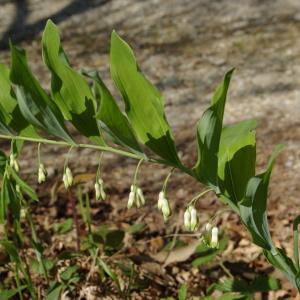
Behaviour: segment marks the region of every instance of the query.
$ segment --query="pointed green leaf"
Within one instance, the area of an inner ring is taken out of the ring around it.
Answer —
[[[11,80],[17,87],[16,95],[20,110],[25,119],[34,126],[43,130],[70,143],[74,144],[74,143],[65,126],[64,123],[63,117],[53,101],[49,97],[40,85],[28,67],[26,55],[24,50],[11,45],[11,49],[12,63],[10,76]]]
[[[8,290],[4,290],[0,289],[0,300],[8,300],[12,298],[21,291],[25,289],[26,287],[26,285],[24,285],[17,288],[10,289]]]
[[[275,248],[277,249],[272,249],[271,251],[264,249],[263,252],[269,263],[273,265],[276,268],[280,270],[288,277],[289,281],[293,283],[297,288],[297,270],[293,262],[287,255],[284,250],[280,248]]]
[[[203,183],[215,187],[217,186],[218,155],[220,139],[222,130],[223,118],[227,94],[232,74],[234,70],[231,70],[226,73],[223,81],[217,89],[212,99],[211,105],[204,113],[197,126],[198,159],[196,164],[193,169],[198,179]]]
[[[94,80],[95,86],[100,99],[100,106],[96,116],[97,119],[101,121],[101,125],[106,132],[113,138],[115,142],[130,149],[133,152],[144,157],[144,155],[138,143],[131,127],[126,116],[122,113],[117,104],[115,100],[108,89],[99,76],[98,72],[92,72],[94,73],[85,74]]]
[[[255,175],[256,151],[255,129],[256,125],[256,120],[246,120],[236,124],[223,128],[220,143],[218,157],[218,185],[222,193],[230,203],[231,206],[237,207],[238,202],[242,200],[245,194],[247,184],[250,178]]]
[[[51,86],[54,99],[66,119],[71,121],[78,131],[90,139],[97,144],[104,145],[105,143],[100,134],[98,126],[95,117],[95,100],[91,91],[87,83],[81,75],[71,68],[60,41],[59,30],[53,22],[49,20],[45,28],[42,39],[43,47],[43,58],[45,63],[48,67],[52,75]]]
[[[38,137],[38,135],[32,125],[30,125],[28,121],[24,118],[20,111],[14,92],[11,85],[9,76],[10,72],[9,68],[1,63],[0,66],[0,103],[1,117],[0,115],[1,123],[1,128],[3,123],[5,127],[10,128],[21,136]],[[12,134],[12,131],[10,130],[5,134]]]
[[[298,227],[300,223],[300,215],[299,215],[294,219],[293,224],[293,232],[294,256],[295,264],[297,268],[298,272],[300,272],[299,255],[299,238]]]
[[[64,285],[62,284],[57,282],[53,282],[48,291],[47,294],[46,300],[59,300],[63,290],[64,289]]]
[[[5,135],[13,136],[14,134],[12,130],[10,129],[6,123],[8,122],[9,117],[5,111],[1,106],[1,102],[0,104],[0,133],[4,134]]]
[[[155,153],[173,165],[180,165],[180,163],[172,135],[171,129],[166,119],[164,111],[163,99],[156,88],[147,80],[141,72],[138,66],[132,50],[127,43],[120,38],[115,31],[111,36],[111,49],[110,53],[111,71],[111,75],[115,84],[122,95],[125,103],[125,110],[132,127],[140,142],[147,146]]]
[[[16,191],[15,186],[11,180],[9,180],[7,176],[4,176],[2,183],[2,185],[0,197],[0,223],[5,223],[8,211],[8,210],[12,213],[14,220],[19,220],[20,216],[20,211],[21,207],[20,204],[20,200],[18,196]]]
[[[8,240],[0,240],[0,244],[6,251],[9,254],[11,261],[15,262],[18,265],[22,265],[22,262],[18,254],[18,250],[17,249],[13,243],[14,242],[12,242]]]
[[[186,300],[187,298],[187,294],[188,286],[185,284],[181,284],[181,285],[178,292],[178,300]]]
[[[36,193],[32,187],[30,186],[23,180],[19,177],[18,173],[16,173],[14,169],[9,166],[7,166],[9,173],[14,180],[17,185],[21,188],[22,192],[23,192],[29,196],[32,200],[38,201],[38,197]]]
[[[255,243],[266,250],[270,250],[274,247],[272,241],[268,225],[267,214],[267,206],[268,188],[270,177],[274,163],[276,158],[280,153],[283,149],[283,145],[278,145],[273,152],[269,159],[267,167],[265,171],[259,175],[252,177],[248,182],[244,199],[239,203],[239,207],[242,220],[250,232],[252,236],[254,244]]]

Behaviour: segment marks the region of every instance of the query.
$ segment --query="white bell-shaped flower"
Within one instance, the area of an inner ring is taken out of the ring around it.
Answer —
[[[210,246],[213,248],[217,248],[218,246],[218,227],[213,227],[211,231],[211,239]]]
[[[187,229],[185,230],[190,230],[191,220],[191,214],[189,208],[189,207],[185,210],[184,217],[184,227]]]
[[[41,164],[39,165],[38,174],[38,183],[40,184],[46,181],[47,172],[43,164]]]

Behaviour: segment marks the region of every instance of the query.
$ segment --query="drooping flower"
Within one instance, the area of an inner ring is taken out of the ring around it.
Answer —
[[[69,167],[67,166],[65,169],[65,171],[63,177],[63,181],[66,189],[67,189],[72,186],[73,182],[73,176],[71,171]]]
[[[190,230],[191,220],[191,214],[189,208],[187,208],[184,213],[184,225],[186,229],[186,230]]]
[[[10,154],[9,163],[10,163],[10,167],[14,168],[16,172],[19,172],[19,165],[17,160],[16,159],[15,155],[12,153]]]
[[[190,229],[191,231],[195,231],[197,228],[198,223],[198,219],[197,212],[194,206],[190,206],[190,212],[191,216]]]
[[[184,214],[184,225],[187,230],[194,231],[196,230],[198,223],[198,219],[197,212],[194,206],[193,205],[189,205]]]
[[[217,248],[218,246],[218,227],[213,227],[211,231],[211,237],[210,246],[213,248]]]
[[[39,165],[38,174],[38,183],[40,184],[46,181],[47,172],[43,164],[41,164]]]
[[[106,199],[106,195],[104,187],[104,181],[100,178],[96,181],[95,186],[95,194],[96,200],[104,200]]]
[[[130,191],[128,200],[127,207],[129,209],[133,207],[135,205],[136,191],[135,191],[136,189],[134,185],[131,185],[131,191]]]

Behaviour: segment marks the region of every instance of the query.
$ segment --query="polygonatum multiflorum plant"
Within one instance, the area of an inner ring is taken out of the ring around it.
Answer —
[[[14,220],[19,220],[21,212],[22,193],[27,193],[31,199],[36,199],[34,192],[18,176],[17,154],[20,141],[28,141],[43,144],[53,144],[71,147],[92,148],[101,152],[108,151],[135,159],[141,162],[162,164],[185,173],[214,192],[219,200],[236,212],[251,235],[254,243],[260,247],[270,264],[283,272],[299,291],[300,289],[300,273],[298,247],[298,217],[294,223],[294,258],[289,258],[283,250],[274,246],[268,226],[267,213],[268,187],[273,166],[276,158],[283,148],[282,144],[277,146],[270,158],[264,171],[255,175],[256,155],[255,119],[246,120],[227,126],[223,126],[223,117],[227,93],[233,70],[226,73],[222,82],[215,91],[210,106],[206,109],[197,125],[196,135],[198,150],[198,158],[193,168],[188,168],[182,163],[178,154],[172,132],[165,115],[163,98],[155,86],[142,74],[131,48],[116,32],[112,32],[110,48],[110,70],[112,79],[125,104],[125,112],[121,110],[111,93],[97,72],[78,72],[73,69],[61,44],[58,28],[49,20],[42,35],[42,57],[51,74],[51,93],[45,91],[30,69],[25,50],[11,44],[11,66],[0,65],[0,120],[1,138],[13,140],[11,157],[0,156],[2,183],[0,213],[2,223],[6,223],[8,212],[11,211]],[[198,218],[193,200],[188,204],[184,217],[185,227],[190,230],[197,230]],[[135,180],[131,188],[128,207],[143,205],[144,197],[137,184],[135,175]],[[167,179],[159,196],[158,206],[166,221],[171,213],[166,190]],[[78,144],[67,128],[66,123],[70,123],[91,142],[87,144]],[[103,181],[98,171],[95,186],[97,198],[106,198]],[[209,224],[205,227],[211,234],[210,242],[212,247],[218,247],[218,229]],[[66,161],[63,180],[67,189],[73,184],[72,173]],[[43,164],[39,161],[38,179],[40,183],[44,182],[47,174]],[[8,249],[12,245],[6,240],[1,242],[2,246]],[[51,138],[45,138],[43,133],[47,133]]]

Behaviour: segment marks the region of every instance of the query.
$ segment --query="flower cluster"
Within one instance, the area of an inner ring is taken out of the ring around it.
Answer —
[[[129,197],[127,205],[128,208],[136,207],[138,208],[144,205],[146,201],[144,196],[143,193],[142,189],[135,184],[134,184],[132,185],[131,186],[131,190],[129,194]]]
[[[17,159],[16,161],[16,156],[12,153],[10,154],[9,163],[11,168],[15,169],[16,172],[19,172],[19,165]]]
[[[198,219],[197,212],[194,206],[193,205],[189,205],[184,214],[184,225],[187,230],[191,231],[195,231],[197,228],[198,223]]]
[[[166,197],[165,191],[161,191],[159,194],[159,197],[157,205],[159,210],[161,210],[165,221],[167,221],[171,214],[171,211],[168,199]]]
[[[106,199],[106,195],[104,186],[104,182],[102,178],[97,178],[96,181],[95,186],[94,184],[95,190],[95,194],[96,200],[104,200]]]
[[[67,189],[72,186],[73,182],[73,176],[71,171],[69,167],[67,166],[65,169],[63,177],[63,182],[66,189]]]
[[[209,247],[214,248],[218,248],[219,246],[219,231],[218,227],[214,226],[213,226],[209,223],[207,223],[205,227],[204,240],[204,241]]]
[[[47,173],[47,172],[43,164],[41,163],[40,163],[38,171],[38,183],[40,184],[46,181]]]

